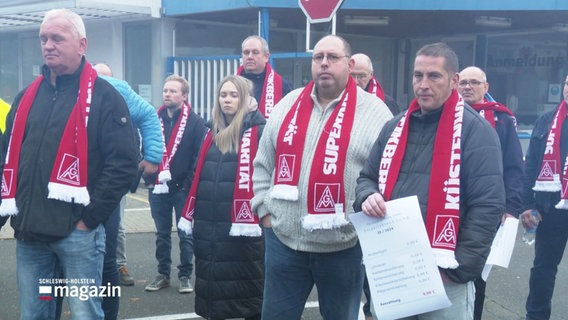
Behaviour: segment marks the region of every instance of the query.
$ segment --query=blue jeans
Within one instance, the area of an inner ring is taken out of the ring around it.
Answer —
[[[312,253],[293,250],[282,244],[271,228],[266,228],[265,233],[266,252],[265,257],[265,282],[262,318],[270,320],[291,320],[300,319],[307,299],[314,285],[317,286],[320,312],[324,320],[357,320],[360,304],[364,273],[362,262],[362,252],[359,244],[346,250],[328,253]]]
[[[561,262],[568,238],[568,212],[565,210],[558,210],[554,209],[549,212],[542,213],[542,221],[540,222],[536,232],[535,251],[535,256],[530,275],[529,286],[529,294],[526,303],[526,320],[534,320],[549,319],[551,314],[551,302],[553,294],[558,266]]]
[[[101,225],[95,229],[88,231],[75,230],[66,238],[52,242],[24,241],[18,240],[16,249],[17,261],[17,275],[20,304],[20,316],[21,320],[48,319],[55,319],[55,314],[57,299],[47,300],[40,300],[39,288],[41,279],[59,279],[62,271],[64,279],[86,279],[93,282],[85,285],[90,286],[100,286],[102,277],[103,257],[105,250],[105,228]],[[103,319],[104,315],[101,306],[102,298],[92,297],[83,301],[77,297],[68,297],[69,308],[73,319]]]
[[[186,199],[188,195],[188,191],[180,190],[172,193],[160,194],[154,194],[151,187],[148,192],[152,218],[153,218],[156,228],[156,250],[155,255],[158,262],[158,273],[165,276],[169,279],[171,270],[171,252],[172,210],[175,209],[176,223],[179,222]],[[178,278],[185,277],[191,278],[193,267],[192,261],[193,257],[193,237],[178,229],[180,255],[180,259]]]
[[[119,275],[116,254],[118,231],[121,217],[120,216],[120,206],[117,206],[113,211],[108,220],[104,223],[106,236],[106,251],[104,256],[104,260],[102,278],[102,283],[106,286],[109,282],[112,287],[120,285]],[[103,297],[102,307],[105,315],[105,320],[110,320],[117,319],[119,310],[119,297]]]

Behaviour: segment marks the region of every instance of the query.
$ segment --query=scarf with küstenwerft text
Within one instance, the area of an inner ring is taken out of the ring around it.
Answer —
[[[89,63],[85,62],[79,78],[79,90],[77,100],[69,116],[60,141],[48,184],[48,198],[71,203],[77,203],[86,206],[90,203],[90,197],[87,188],[88,148],[87,129],[88,117],[90,109],[92,91],[97,74]],[[16,215],[18,211],[16,200],[18,181],[19,158],[24,137],[28,115],[44,76],[39,76],[31,84],[23,95],[15,116],[5,161],[2,179],[2,202],[0,206],[0,216]]]
[[[560,143],[562,128],[563,124],[568,114],[568,106],[565,101],[562,101],[557,108],[550,128],[547,136],[546,145],[540,170],[533,188],[534,191],[553,192],[561,191],[561,199],[555,207],[558,209],[568,209],[568,178],[567,174],[568,166],[568,155],[566,156],[565,163],[562,173],[561,179],[561,153]]]
[[[457,243],[459,228],[460,196],[461,129],[463,120],[464,104],[463,99],[454,89],[450,96],[443,105],[433,147],[432,164],[428,194],[428,202],[426,216],[426,230],[439,267],[455,269],[459,266],[454,253]],[[385,145],[380,163],[378,180],[379,188],[386,201],[390,200],[400,171],[407,143],[411,114],[421,109],[414,98],[405,114],[400,120]]]
[[[233,192],[233,203],[231,209],[231,220],[232,224],[229,234],[231,236],[243,236],[256,237],[261,236],[262,232],[259,225],[259,221],[257,216],[253,214],[250,203],[253,196],[252,186],[253,160],[258,149],[258,126],[246,129],[242,136],[237,157],[238,161]],[[211,129],[207,134],[202,145],[196,166],[195,175],[178,225],[179,228],[188,234],[192,234],[192,224],[195,208],[197,196],[197,191],[203,166],[209,149],[214,139]]]
[[[282,77],[272,69],[269,63],[265,63],[265,78],[261,97],[259,102],[258,100],[259,109],[266,119],[268,119],[275,105],[281,100],[283,95],[282,90]],[[242,74],[245,68],[241,65],[237,72],[238,76]]]
[[[183,136],[190,113],[190,105],[186,102],[184,102],[181,108],[180,114],[172,130],[169,140],[165,146],[164,152],[161,163],[159,165],[158,170],[158,174],[153,191],[154,194],[162,194],[170,192],[167,182],[171,180],[170,164],[176,153]],[[160,115],[163,110],[166,109],[166,105],[162,105],[157,112],[161,123],[162,134],[165,138],[163,118]]]
[[[350,76],[347,85],[339,101],[335,106],[320,135],[311,164],[308,183],[308,215],[303,217],[302,226],[309,230],[338,228],[349,223],[345,216],[345,207],[344,172],[350,135],[354,120],[357,92],[357,85]],[[298,199],[298,184],[301,173],[301,166],[305,140],[311,115],[314,107],[314,102],[311,97],[315,82],[311,81],[303,90],[284,118],[277,137],[276,148],[274,186],[270,196],[280,199],[294,201]]]

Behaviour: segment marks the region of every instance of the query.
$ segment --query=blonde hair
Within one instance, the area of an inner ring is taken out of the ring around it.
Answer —
[[[169,75],[164,81],[164,85],[167,82],[172,81],[176,81],[180,83],[181,84],[181,88],[182,94],[186,95],[190,95],[189,94],[190,89],[188,81],[184,78],[176,74],[171,74],[173,75]]]
[[[249,111],[249,98],[252,94],[252,82],[244,77],[233,75],[229,75],[221,80],[216,89],[216,95],[215,104],[212,117],[213,131],[215,134],[215,142],[222,154],[233,151],[237,153],[240,145],[241,133],[244,117]],[[230,82],[234,84],[237,90],[239,99],[237,110],[231,122],[228,124],[222,109],[221,105],[219,102],[220,92],[223,85],[228,82]]]

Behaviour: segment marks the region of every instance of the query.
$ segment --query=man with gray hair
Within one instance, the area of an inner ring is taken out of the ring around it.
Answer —
[[[47,12],[40,26],[39,35],[44,63],[40,76],[16,96],[6,122],[7,129],[1,140],[3,168],[1,215],[10,215],[17,242],[16,246],[17,272],[21,319],[54,319],[57,297],[66,296],[73,319],[104,319],[101,305],[103,295],[101,277],[105,247],[105,231],[103,225],[128,189],[136,175],[137,161],[134,134],[128,109],[122,97],[109,83],[99,78],[84,56],[87,48],[87,41],[84,24],[80,16],[68,9],[56,9]],[[88,299],[69,293],[74,292],[89,292]]]
[[[242,43],[242,64],[239,68],[237,74],[242,76],[252,81],[253,85],[254,96],[259,105],[259,109],[266,119],[269,117],[275,105],[287,94],[291,91],[291,85],[273,70],[269,62],[270,53],[267,41],[263,38],[257,35],[253,35],[246,38]]]

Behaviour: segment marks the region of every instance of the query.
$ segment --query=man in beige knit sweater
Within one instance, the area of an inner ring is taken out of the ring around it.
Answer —
[[[358,87],[350,75],[354,65],[349,44],[339,36],[324,36],[314,47],[312,69],[313,80],[305,87],[291,92],[277,104],[265,127],[254,162],[253,187],[255,196],[252,200],[253,211],[258,215],[265,230],[266,244],[266,260],[264,297],[262,319],[300,319],[307,298],[315,284],[318,291],[321,313],[324,319],[356,319],[359,310],[363,279],[362,254],[356,233],[348,217],[352,210],[356,180],[372,146],[383,126],[393,115],[381,100]]]

